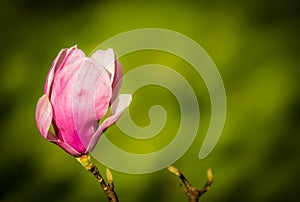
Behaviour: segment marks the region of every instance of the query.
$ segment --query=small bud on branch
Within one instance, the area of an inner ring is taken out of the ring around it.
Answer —
[[[172,166],[169,166],[168,168],[169,172],[173,173],[174,174],[179,177],[183,184],[181,187],[187,196],[189,201],[190,202],[198,202],[200,197],[206,192],[208,191],[213,181],[214,176],[213,178],[212,170],[209,168],[207,171],[207,180],[205,184],[201,190],[198,190],[196,187],[192,186],[182,173],[176,168]]]
[[[113,178],[111,171],[110,171],[108,167],[106,170],[106,176],[108,183],[108,184],[111,188],[113,190],[114,189]]]
[[[98,168],[91,162],[90,157],[88,154],[84,154],[79,157],[76,158],[84,168],[94,175],[105,193],[107,198],[109,202],[119,202],[117,195],[114,191],[113,180],[113,178],[111,172],[107,168],[106,174],[108,181],[108,186],[105,181],[99,172]]]

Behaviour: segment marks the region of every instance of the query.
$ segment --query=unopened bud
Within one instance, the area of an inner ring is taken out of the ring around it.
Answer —
[[[108,181],[109,184],[112,184],[113,182],[113,177],[111,172],[107,167],[106,172],[106,177]]]
[[[213,176],[212,170],[210,167],[207,171],[207,180],[208,182],[212,182],[214,177]]]
[[[168,168],[169,172],[173,173],[178,176],[180,176],[180,171],[176,168],[172,166],[169,166]]]

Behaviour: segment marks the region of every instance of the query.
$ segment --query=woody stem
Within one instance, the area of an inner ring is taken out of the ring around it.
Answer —
[[[104,179],[99,172],[98,168],[91,162],[90,157],[88,154],[84,154],[79,157],[76,158],[86,170],[93,174],[95,178],[96,178],[104,192],[109,202],[119,202],[117,195],[114,190],[112,179],[107,185]]]

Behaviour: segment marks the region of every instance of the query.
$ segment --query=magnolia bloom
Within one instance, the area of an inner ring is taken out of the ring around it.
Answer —
[[[44,90],[44,94],[38,101],[36,108],[36,122],[41,135],[47,140],[56,144],[70,154],[74,156],[79,156],[91,152],[95,146],[99,138],[104,131],[118,120],[131,101],[131,95],[125,94],[117,96],[120,86],[123,74],[121,65],[117,59],[112,49],[96,51],[89,59],[81,50],[75,46],[68,49],[61,50],[52,65],[47,76]],[[100,119],[104,117],[110,106],[110,112],[108,117],[99,123]],[[49,130],[52,123],[54,133]]]

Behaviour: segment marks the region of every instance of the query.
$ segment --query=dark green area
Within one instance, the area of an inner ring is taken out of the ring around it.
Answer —
[[[1,44],[0,67],[0,122],[1,126],[0,145],[1,160],[0,169],[0,201],[107,201],[94,178],[81,167],[77,161],[56,146],[43,140],[36,128],[34,114],[37,99],[42,95],[45,78],[53,60],[61,48],[68,47],[76,44],[88,54],[103,41],[117,34],[134,29],[150,27],[170,29],[182,33],[199,43],[210,55],[218,67],[226,88],[228,104],[227,119],[222,136],[213,152],[202,161],[197,158],[202,141],[208,127],[210,116],[210,103],[207,91],[201,79],[188,64],[172,55],[151,51],[131,54],[121,59],[125,73],[139,65],[154,63],[166,65],[173,68],[187,79],[196,92],[201,112],[201,121],[198,136],[189,150],[180,160],[175,163],[193,184],[200,187],[204,184],[206,168],[211,167],[215,175],[215,181],[208,193],[204,195],[201,201],[227,202],[238,201],[248,202],[257,201],[297,201],[300,184],[300,166],[299,155],[300,131],[299,118],[300,106],[299,75],[300,33],[299,2],[291,0],[285,1],[191,1],[117,1],[111,2],[91,1],[72,1],[2,0],[0,4]],[[143,126],[149,124],[148,111],[153,104],[160,104],[165,107],[169,118],[166,127],[161,134],[143,145],[143,140],[136,141],[127,137],[114,126],[106,134],[122,148],[139,153],[152,151],[170,142],[178,126],[178,106],[175,98],[166,90],[153,85],[137,91],[130,111],[136,124]],[[187,201],[179,186],[179,180],[167,171],[163,170],[158,172],[144,175],[130,175],[113,171],[116,188],[121,202]],[[99,164],[101,173],[105,173],[105,167]]]

